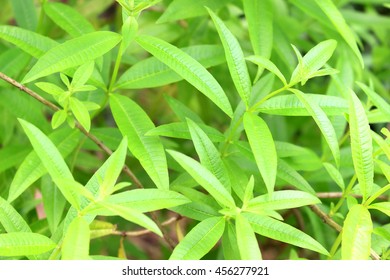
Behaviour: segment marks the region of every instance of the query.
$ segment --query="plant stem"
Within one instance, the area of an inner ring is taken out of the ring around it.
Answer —
[[[352,188],[353,187],[355,182],[356,182],[357,178],[356,173],[351,179],[350,183],[349,184],[345,190],[343,194],[338,202],[335,207],[331,210],[330,215],[331,216],[332,216],[336,213],[337,213],[340,208],[343,204],[345,199],[350,192],[351,192]]]
[[[111,92],[112,94],[112,91],[116,81],[118,73],[122,58],[123,46],[123,42],[121,42],[118,52],[114,68],[111,78],[111,79],[107,92],[107,97]]]

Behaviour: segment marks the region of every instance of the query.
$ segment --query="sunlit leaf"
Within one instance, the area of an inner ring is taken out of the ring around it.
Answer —
[[[12,233],[0,234],[0,256],[25,256],[42,254],[55,248],[56,244],[52,240],[45,236],[40,234],[27,232],[14,232]]]

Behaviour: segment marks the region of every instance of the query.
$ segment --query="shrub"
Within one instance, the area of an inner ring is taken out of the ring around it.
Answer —
[[[143,0],[37,1],[2,1],[0,36],[0,113],[0,255],[2,259],[202,259],[390,259],[389,188],[390,133],[386,126],[390,120],[389,89],[390,58],[388,5],[378,1],[322,1],[185,0],[161,1]]]

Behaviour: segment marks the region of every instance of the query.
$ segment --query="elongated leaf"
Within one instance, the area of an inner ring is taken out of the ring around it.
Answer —
[[[268,70],[274,74],[281,80],[284,85],[287,85],[287,82],[284,76],[280,71],[275,64],[268,59],[264,57],[260,56],[250,56],[245,58],[247,60],[258,65],[260,67],[264,68]],[[255,2],[257,1],[253,1],[251,2]],[[267,1],[269,0],[265,0]]]
[[[373,150],[369,124],[363,107],[360,101],[354,92],[351,90],[349,100],[350,104],[349,117],[352,157],[355,170],[359,183],[361,193],[363,197],[363,201],[365,201],[373,186],[374,167],[372,155]]]
[[[282,191],[275,191],[271,198],[267,195],[258,196],[249,201],[247,209],[250,210],[262,209],[273,210],[278,210],[285,209],[296,208],[307,205],[318,204],[322,202],[315,196],[306,192],[290,190],[284,190]]]
[[[85,17],[78,13],[78,12],[68,5],[56,2],[47,2],[44,6],[45,14],[55,23],[73,37],[77,37],[87,33],[94,32],[95,30],[91,23],[86,20]]]
[[[287,163],[284,160],[278,159],[277,173],[277,177],[285,181],[291,185],[302,191],[307,192],[314,194],[315,194],[315,191],[302,175],[301,175],[293,168]]]
[[[74,97],[70,97],[72,98],[69,98],[70,103],[70,107],[74,115],[77,120],[85,130],[89,132],[91,124],[91,121],[90,116],[88,110],[84,104],[81,101]]]
[[[171,256],[170,255],[170,260],[197,260],[201,258],[212,249],[212,248],[218,241],[221,237],[224,231],[225,225],[225,217],[214,217],[205,220],[201,222],[193,228],[175,248]]]
[[[364,68],[364,64],[362,56],[357,46],[354,34],[350,28],[345,21],[345,20],[339,10],[333,2],[332,0],[316,0],[317,4],[326,15],[332,23],[335,28],[344,39],[358,59],[360,63],[362,68]]]
[[[42,56],[26,75],[21,83],[27,83],[42,77],[80,65],[84,64],[101,56],[109,51],[119,43],[121,39],[121,35],[108,31],[99,31],[84,35],[68,41],[51,49]]]
[[[159,126],[147,132],[145,135],[150,136],[161,136],[177,138],[186,139],[191,139],[191,135],[187,124],[183,122],[184,123],[171,123]],[[205,132],[212,142],[221,142],[225,141],[225,136],[220,132],[214,128],[203,124],[198,124],[198,126]]]
[[[112,193],[116,182],[122,170],[125,163],[126,154],[128,143],[127,137],[124,137],[117,149],[111,156],[112,164],[107,167],[106,173],[104,178],[101,178],[102,181],[100,187],[99,192],[102,198]]]
[[[249,102],[251,91],[251,83],[247,67],[245,61],[243,52],[237,40],[231,32],[217,15],[209,9],[207,9],[215,25],[224,48],[225,52],[226,59],[230,73],[236,88],[241,98],[245,102],[247,109],[249,106]]]
[[[35,151],[32,151],[25,159],[19,167],[15,175],[11,184],[9,192],[8,201],[11,202],[17,198],[21,194],[32,184],[47,172],[45,166],[42,162],[40,158]],[[66,158],[76,146],[80,135],[78,131],[71,131],[67,128],[53,132],[49,137],[53,143],[58,149],[62,157]]]
[[[221,87],[215,79],[200,63],[184,52],[176,47],[164,41],[154,37],[148,36],[139,36],[136,40],[142,47],[164,63],[181,76],[211,100],[223,111],[229,116],[232,116],[232,110],[228,99]]]
[[[325,65],[325,63],[329,60],[337,46],[337,41],[330,39],[332,40],[327,40],[320,43],[311,49],[309,51],[302,59],[297,67],[294,71],[291,78],[290,84],[295,84],[300,81],[305,84],[308,79],[314,76],[318,69]],[[299,52],[296,54],[300,56]]]
[[[161,61],[154,57],[150,57],[135,64],[124,73],[118,80],[114,88],[124,88],[128,89],[145,88],[149,88],[161,86],[179,81],[184,79]],[[222,46],[212,45],[197,45],[180,49],[191,56],[206,68],[221,64],[225,61],[224,52]]]
[[[328,251],[319,243],[311,237],[305,233],[289,225],[274,219],[264,216],[260,216],[250,213],[243,213],[242,215],[246,217],[249,221],[254,231],[259,234],[270,238],[294,245],[300,247],[315,251],[325,255],[329,255]]]
[[[18,25],[23,28],[28,29],[32,31],[36,30],[37,24],[38,23],[37,16],[34,3],[34,0],[11,0],[11,2],[14,13],[15,18]]]
[[[230,193],[231,186],[229,176],[225,167],[222,160],[219,152],[205,132],[194,122],[189,119],[187,119],[188,126],[190,131],[193,142],[201,163],[205,167],[211,171],[212,173],[227,189]]]
[[[225,259],[226,260],[237,260],[241,258],[237,243],[237,235],[236,233],[234,224],[232,222],[228,221],[225,227],[225,229],[224,233],[222,237],[222,241],[221,243]]]
[[[250,0],[243,0],[243,5],[246,19],[248,23],[248,27],[251,44],[254,51],[254,54],[266,58],[264,59],[269,59],[271,55],[273,43],[273,6],[271,0],[256,1]]]
[[[331,177],[341,189],[342,190],[346,189],[345,188],[345,184],[342,175],[339,170],[332,165],[332,164],[324,162],[323,164],[328,173]]]
[[[371,235],[373,227],[370,214],[367,208],[363,205],[357,204],[352,207],[348,213],[346,218],[344,222],[342,233],[342,241],[341,256],[343,260],[366,260],[369,258],[371,246]]]
[[[33,147],[36,153],[41,160],[46,169],[49,173],[53,180],[57,184],[57,179],[74,179],[70,171],[60,153],[51,140],[37,128],[33,125],[19,118],[20,125],[21,124]]]
[[[58,43],[48,37],[39,34],[28,30],[13,26],[9,26],[3,25],[5,26],[0,26],[0,38],[5,40],[15,45],[22,50],[27,53],[37,58],[42,56],[45,52],[54,47],[58,45]]]
[[[237,215],[235,221],[236,219],[236,226],[237,242],[240,254],[242,260],[261,260],[262,258],[261,252],[257,241],[256,236],[248,220],[242,215]]]
[[[203,120],[199,117],[197,113],[194,112],[188,107],[180,101],[168,95],[164,95],[164,97],[167,102],[172,110],[175,114],[180,120],[181,122],[185,123],[187,118],[188,118],[199,124],[203,124]]]
[[[382,212],[388,216],[390,217],[390,202],[380,202],[378,203],[370,204],[369,209],[375,209]]]
[[[377,143],[389,160],[390,160],[390,144],[389,144],[379,135],[373,131],[371,131],[371,135],[373,140]]]
[[[337,166],[341,165],[340,164],[340,151],[337,136],[333,126],[329,119],[323,110],[315,103],[306,98],[305,94],[298,90],[290,89],[299,99],[304,105],[315,121],[320,129],[330,149],[335,160]]]
[[[117,226],[108,222],[98,220],[94,220],[89,226],[90,228],[90,239],[93,239],[109,235],[114,234],[112,233],[116,230]]]
[[[198,202],[192,202],[190,203],[174,207],[169,210],[171,210],[185,217],[199,221],[201,221],[220,215],[217,210],[213,208],[207,204]]]
[[[184,19],[201,16],[203,15],[207,15],[207,10],[203,7],[207,6],[211,9],[216,10],[222,7],[232,0],[204,0],[192,1],[190,2],[186,0],[175,0],[171,2],[171,3],[165,11],[163,15],[159,18],[157,22],[160,23],[179,20],[180,19]]]
[[[100,202],[99,204],[110,211],[115,215],[118,215],[127,220],[134,223],[139,225],[155,233],[160,236],[162,236],[161,230],[158,227],[149,217],[142,213],[132,208],[125,206],[118,205],[105,202]]]
[[[246,133],[258,167],[265,183],[269,194],[272,194],[275,185],[277,166],[277,157],[275,145],[272,135],[267,125],[264,120],[257,116],[251,113],[244,113],[244,125]]]
[[[117,95],[112,95],[110,98],[110,106],[115,120],[122,134],[129,139],[128,146],[129,149],[135,157],[139,160],[141,164],[158,188],[163,189],[168,189],[169,187],[168,169],[164,149],[158,136],[145,136],[145,133],[156,127],[140,106],[130,99],[126,97]]]
[[[105,201],[109,203],[119,205],[133,209],[142,212],[149,212],[167,208],[173,207],[191,202],[188,198],[176,192],[167,190],[155,189],[138,189],[136,190],[126,191],[116,194],[110,195]],[[99,209],[100,213],[101,213],[102,209]]]
[[[27,232],[14,232],[12,233],[0,234],[0,256],[23,256],[36,255],[44,253],[51,250],[56,247],[56,244],[46,236],[40,234]]]
[[[55,233],[60,223],[63,218],[66,204],[66,200],[59,189],[55,185],[49,175],[44,175],[41,180],[41,190],[44,209],[50,231],[53,235]]]
[[[203,187],[218,201],[220,205],[230,208],[235,208],[235,203],[231,195],[218,179],[206,168],[199,163],[195,160],[181,153],[171,150],[167,150],[170,155],[196,180],[199,184]]]
[[[72,221],[72,222],[69,226],[64,238],[62,245],[62,249],[61,251],[63,260],[83,260],[87,259],[89,254],[90,232],[89,225],[83,217],[78,217]]]
[[[263,113],[275,115],[294,116],[309,116],[310,114],[304,105],[296,95],[289,95],[277,96],[270,99],[265,102],[255,109]],[[312,103],[316,103],[328,116],[341,115],[344,113],[348,112],[348,103],[345,99],[338,97],[315,94],[305,94],[306,98]]]
[[[1,224],[8,233],[13,232],[31,232],[31,230],[29,226],[25,220],[22,217],[14,208],[10,203],[5,200],[0,196],[0,222]]]
[[[358,82],[357,83],[359,86],[366,94],[372,102],[383,114],[389,118],[390,118],[390,107],[389,103],[373,90],[365,85],[365,84]]]

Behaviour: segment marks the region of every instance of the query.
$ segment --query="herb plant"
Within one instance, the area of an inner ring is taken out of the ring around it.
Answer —
[[[0,259],[263,259],[390,259],[390,165],[390,133],[387,126],[390,121],[390,34],[389,1],[358,0],[288,0],[116,0],[55,1],[0,0],[0,115]]]

